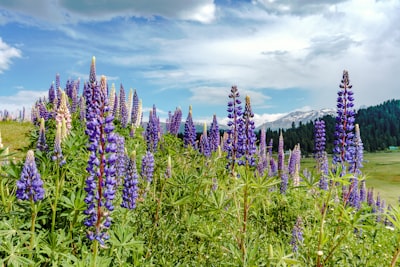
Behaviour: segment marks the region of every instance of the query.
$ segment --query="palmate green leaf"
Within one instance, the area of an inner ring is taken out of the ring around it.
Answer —
[[[1,263],[5,264],[5,266],[24,266],[22,267],[28,266],[34,264],[34,261],[33,261],[27,257],[32,253],[25,247],[25,243],[29,241],[30,235],[28,234],[26,235],[22,235],[20,240],[16,241],[12,236],[9,236],[0,243],[0,251],[4,252],[5,256],[4,258],[0,260]]]
[[[114,247],[121,247],[126,249],[130,249],[134,248],[142,251],[144,242],[143,241],[135,240],[134,237],[133,232],[131,232],[129,227],[114,227],[113,230],[110,230],[110,241]]]

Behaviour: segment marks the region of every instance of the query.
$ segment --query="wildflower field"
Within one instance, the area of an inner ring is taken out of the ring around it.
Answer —
[[[241,96],[238,88],[233,85],[227,99],[227,115],[230,120],[227,132],[220,131],[215,115],[212,124],[197,137],[190,108],[186,117],[183,138],[177,137],[183,112],[178,108],[170,114],[164,130],[161,126],[155,105],[149,114],[148,121],[143,124],[141,102],[136,91],[126,97],[122,84],[118,95],[114,86],[109,89],[105,76],[97,79],[94,58],[88,80],[83,86],[83,93],[79,94],[79,81],[68,82],[62,90],[57,77],[55,85],[50,86],[48,98],[38,100],[32,111],[32,129],[27,137],[26,154],[20,159],[14,156],[0,139],[0,261],[3,266],[353,266],[396,266],[400,250],[400,215],[397,202],[387,205],[384,198],[368,184],[372,177],[365,180],[362,136],[354,120],[356,113],[353,106],[355,98],[351,89],[348,73],[344,70],[337,96],[337,110],[334,151],[329,159],[325,146],[325,124],[321,119],[315,122],[315,152],[313,160],[303,166],[300,140],[288,156],[283,150],[284,135],[273,141],[261,130],[260,139],[256,138],[250,98]],[[375,166],[380,162],[370,160]]]

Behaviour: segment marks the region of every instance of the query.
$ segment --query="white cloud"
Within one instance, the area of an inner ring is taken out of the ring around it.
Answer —
[[[6,110],[15,116],[16,116],[18,112],[25,108],[26,114],[27,117],[30,113],[31,109],[35,103],[39,98],[47,97],[48,91],[37,91],[25,90],[21,90],[16,93],[17,94],[6,96],[0,96],[1,109]]]
[[[2,38],[0,36],[0,74],[7,70],[12,62],[12,59],[16,58],[20,58],[22,56],[22,52],[18,49],[7,44],[8,43],[3,42]]]
[[[151,19],[156,16],[172,19],[190,20],[205,23],[209,23],[213,21],[215,17],[215,5],[213,0],[188,0],[184,1],[178,0],[171,0],[167,1],[159,0],[104,0],[100,2],[96,0],[76,1],[62,0],[58,1],[46,0],[27,1],[23,0],[14,0],[0,3],[0,7],[17,12],[17,17],[13,14],[7,14],[1,19],[10,21],[17,19],[28,24],[39,24],[43,26],[49,23],[55,23],[59,25],[71,24],[88,21],[109,21],[117,17],[139,17]]]

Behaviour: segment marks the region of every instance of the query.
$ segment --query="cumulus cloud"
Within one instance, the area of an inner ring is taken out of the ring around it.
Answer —
[[[14,58],[20,58],[22,55],[22,53],[18,48],[10,46],[10,45],[4,42],[3,41],[1,37],[0,38],[0,74],[4,72],[4,71],[8,69]]]
[[[134,1],[128,0],[107,0],[99,1],[95,0],[79,1],[59,0],[61,1],[43,0],[32,1],[14,0],[0,3],[0,8],[17,12],[20,16],[17,19],[27,21],[31,20],[27,16],[33,18],[38,22],[43,21],[61,24],[77,23],[88,21],[108,21],[117,17],[123,17],[127,18],[132,17],[146,18],[151,19],[158,16],[170,19],[176,19],[197,21],[203,23],[209,23],[215,19],[215,12],[216,8],[213,0],[188,0],[184,1],[176,0],[165,1],[161,0],[138,0]],[[3,17],[7,17],[8,20],[12,20],[13,16],[6,13]]]

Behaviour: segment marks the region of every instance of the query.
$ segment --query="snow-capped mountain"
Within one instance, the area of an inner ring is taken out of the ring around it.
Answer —
[[[322,109],[320,110],[302,111],[298,111],[292,112],[278,119],[271,122],[268,122],[264,123],[255,130],[258,130],[264,127],[267,129],[270,128],[273,130],[282,129],[286,129],[291,128],[293,123],[294,123],[296,128],[299,124],[301,121],[303,124],[309,122],[327,115],[335,116],[336,114],[336,110],[334,109]]]

